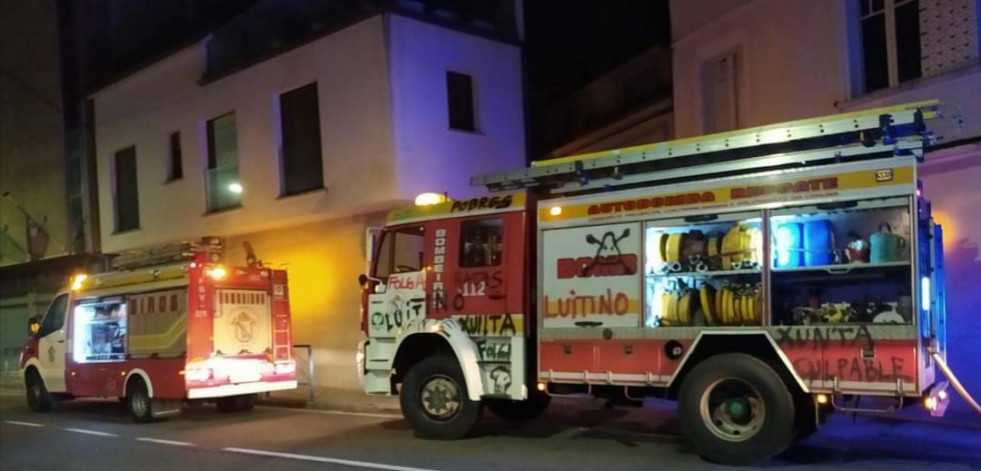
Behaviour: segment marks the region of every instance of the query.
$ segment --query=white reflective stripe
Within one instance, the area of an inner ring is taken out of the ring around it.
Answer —
[[[99,436],[110,437],[118,437],[118,435],[111,433],[91,430],[74,428],[64,428],[65,431],[84,434]]]
[[[5,422],[9,424],[25,426],[30,427],[38,427],[36,428],[44,427],[44,425],[42,424],[27,422],[9,420],[5,420]]]
[[[177,441],[170,440],[158,439],[146,437],[140,437],[135,439],[138,441],[178,446],[194,446],[193,443]]]
[[[346,466],[373,469],[378,469],[390,471],[436,471],[432,469],[393,465],[333,458],[315,456],[298,454],[229,447],[222,450],[224,451],[245,454],[298,460],[342,465]]]

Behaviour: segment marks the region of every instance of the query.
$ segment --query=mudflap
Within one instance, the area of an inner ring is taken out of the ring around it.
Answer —
[[[180,415],[183,404],[183,401],[178,399],[152,399],[152,414],[153,418],[166,418]]]

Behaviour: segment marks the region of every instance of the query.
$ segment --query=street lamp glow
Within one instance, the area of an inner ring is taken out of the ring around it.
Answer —
[[[232,192],[233,193],[240,194],[243,192],[243,188],[241,184],[237,182],[235,182],[228,185],[228,190]]]

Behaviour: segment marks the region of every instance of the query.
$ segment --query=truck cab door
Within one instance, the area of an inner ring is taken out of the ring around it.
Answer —
[[[450,315],[484,314],[501,314],[508,313],[508,292],[507,259],[505,255],[507,250],[504,214],[471,218],[448,222],[459,226],[447,231],[447,264],[444,275],[446,290],[446,306]]]
[[[52,301],[42,321],[37,335],[39,339],[38,350],[39,372],[44,382],[45,386],[49,392],[66,392],[65,356],[67,351],[66,344],[67,335],[66,330],[66,322],[69,300],[68,294],[61,294]]]

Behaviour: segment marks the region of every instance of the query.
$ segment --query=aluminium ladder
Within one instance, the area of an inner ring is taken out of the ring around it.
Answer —
[[[619,187],[678,182],[697,177],[720,176],[774,169],[793,168],[807,165],[899,155],[913,155],[919,159],[923,159],[923,148],[936,141],[936,136],[927,129],[926,122],[941,117],[939,100],[925,101],[827,116],[620,149],[533,162],[528,168],[476,176],[470,180],[473,186],[486,186],[491,192],[536,187],[553,194],[593,192]]]

